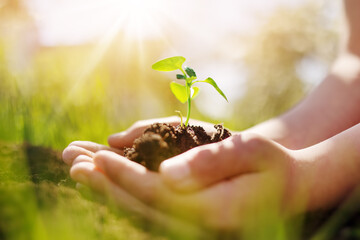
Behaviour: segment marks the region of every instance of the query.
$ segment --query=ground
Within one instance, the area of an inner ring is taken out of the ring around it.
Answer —
[[[165,231],[159,226],[155,226],[136,216],[118,209],[104,202],[100,198],[89,191],[80,192],[75,188],[75,184],[69,177],[69,168],[61,161],[61,153],[48,148],[23,144],[0,143],[0,239],[34,239],[38,240],[49,239],[157,239],[199,239],[199,236],[183,235],[187,233]],[[360,209],[353,203],[354,199],[350,199],[347,203],[332,211],[307,214],[304,222],[303,231],[301,239],[342,239],[360,239]],[[234,235],[221,233],[213,234],[213,239],[233,239]]]

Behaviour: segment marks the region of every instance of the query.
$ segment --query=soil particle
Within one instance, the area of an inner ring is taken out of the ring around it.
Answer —
[[[219,124],[214,126],[216,132],[210,137],[201,126],[187,126],[189,127],[174,126],[164,123],[155,123],[145,130],[143,135],[135,140],[131,148],[125,148],[125,157],[141,164],[153,171],[157,171],[161,162],[167,159],[182,153],[192,148],[202,145],[221,141],[232,135],[229,131]]]

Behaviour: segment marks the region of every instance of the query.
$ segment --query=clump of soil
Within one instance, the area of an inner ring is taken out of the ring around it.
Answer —
[[[192,148],[202,145],[221,141],[231,136],[231,132],[219,124],[214,126],[216,132],[210,137],[201,126],[187,126],[189,127],[174,126],[164,123],[155,123],[145,130],[142,136],[135,140],[131,148],[125,148],[125,157],[141,164],[150,170],[157,171],[161,162],[164,160],[182,153]]]

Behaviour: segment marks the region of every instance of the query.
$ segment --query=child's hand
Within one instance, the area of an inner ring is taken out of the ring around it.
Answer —
[[[352,128],[314,146],[300,150],[290,150],[268,139],[254,134],[246,133],[235,135],[223,141],[194,148],[163,163],[160,168],[160,173],[151,172],[144,167],[121,156],[119,150],[88,142],[73,142],[64,152],[64,161],[72,165],[71,172],[72,178],[81,183],[85,184],[114,198],[120,205],[130,209],[133,202],[145,206],[155,208],[168,214],[177,216],[210,227],[223,229],[238,228],[263,218],[267,218],[269,214],[279,217],[290,215],[310,210],[333,207],[341,201],[360,184],[359,169],[359,143],[360,123]]]
[[[280,217],[289,204],[297,189],[297,175],[293,173],[297,167],[292,156],[292,152],[271,141],[252,134],[238,135],[221,142],[196,148],[167,161],[162,167],[160,174],[149,171],[142,166],[110,151],[98,151],[92,157],[86,156],[78,157],[71,169],[71,177],[79,182],[109,195],[122,206],[129,208],[136,207],[131,204],[148,206],[177,217],[184,218],[197,224],[218,229],[232,229],[242,227],[248,224],[260,224],[259,219],[265,219],[270,216],[276,218]],[[174,182],[173,177],[184,169],[187,165],[188,175]]]
[[[76,158],[81,155],[86,156],[93,157],[95,152],[102,150],[107,150],[112,151],[118,154],[123,155],[122,149],[125,147],[131,147],[133,143],[136,138],[140,137],[144,130],[152,124],[157,122],[166,123],[173,125],[181,124],[178,117],[166,117],[168,118],[153,119],[143,120],[135,122],[132,126],[125,131],[118,133],[109,136],[108,140],[110,147],[92,142],[88,141],[75,141],[70,143],[68,147],[64,149],[63,154],[63,159],[66,164],[72,165]],[[209,135],[216,131],[212,124],[204,122],[197,120],[191,120],[191,124],[198,125],[202,126]]]
[[[92,142],[88,141],[75,141],[71,143],[64,150],[62,154],[62,156],[63,160],[66,164],[71,165],[75,164],[76,162],[87,161],[91,160],[95,153],[101,150],[106,150],[114,152],[118,154],[123,155],[123,151],[119,149],[113,148],[107,146]]]
[[[108,140],[110,147],[88,141],[75,141],[70,143],[68,147],[64,149],[63,154],[63,159],[66,164],[72,165],[77,157],[86,156],[92,158],[97,151],[104,150],[108,150],[123,155],[122,149],[125,147],[132,147],[133,142],[136,138],[140,137],[144,130],[152,124],[158,122],[168,123],[174,125],[179,124],[179,119],[175,117],[170,117],[166,118],[156,119],[143,120],[135,122],[130,128],[125,131],[118,133],[109,136]]]
[[[255,134],[247,133],[245,134],[238,134],[228,138],[220,142],[201,146],[193,149],[183,154],[174,157],[163,162],[160,166],[160,173],[164,181],[173,189],[177,191],[187,192],[201,189],[223,180],[230,179],[237,176],[247,174],[253,174],[271,171],[288,172],[293,164],[292,151],[270,140]]]

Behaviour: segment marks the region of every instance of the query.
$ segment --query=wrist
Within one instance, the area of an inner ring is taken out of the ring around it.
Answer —
[[[313,195],[310,190],[313,184],[312,184],[314,177],[314,161],[309,161],[304,155],[302,150],[290,150],[289,152],[290,160],[286,178],[285,190],[284,195],[284,199],[285,213],[292,215],[305,212],[313,208],[312,204],[313,200]]]
[[[295,139],[284,122],[280,117],[276,118],[274,118],[266,121],[244,131],[245,132],[254,133],[261,136],[269,139],[289,149],[298,149],[297,144],[295,141]]]

